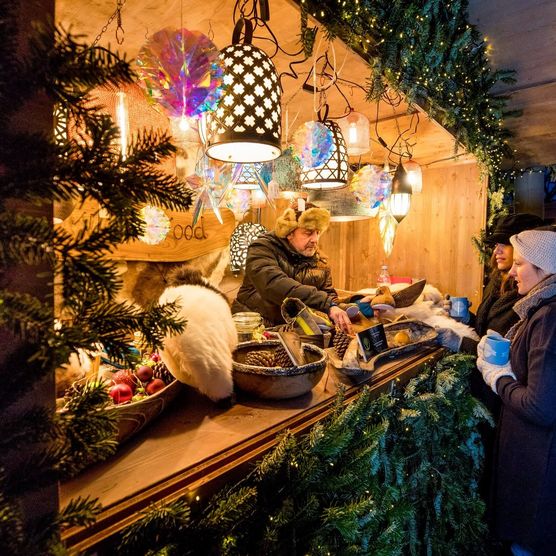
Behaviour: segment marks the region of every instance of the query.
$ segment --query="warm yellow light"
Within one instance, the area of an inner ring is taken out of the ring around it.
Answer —
[[[412,193],[420,193],[422,190],[422,171],[420,165],[416,162],[412,160],[403,163],[407,175],[406,179],[409,184],[412,188]]]
[[[128,114],[127,97],[126,93],[122,91],[117,92],[116,114],[117,124],[119,129],[120,139],[120,147],[122,159],[125,160],[127,155],[128,147],[128,143],[129,123]]]
[[[390,211],[394,217],[399,223],[408,214],[410,206],[411,199],[411,195],[408,193],[395,193],[390,196],[388,203],[388,207]]]

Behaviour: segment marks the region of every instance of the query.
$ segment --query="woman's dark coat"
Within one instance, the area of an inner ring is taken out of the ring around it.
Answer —
[[[495,531],[500,538],[510,540],[529,547],[536,556],[556,556],[556,275],[551,275],[543,295],[527,296],[515,306],[526,321],[515,326],[508,334],[512,341],[511,352],[511,366],[517,380],[504,376],[497,382],[497,390],[503,403],[503,407],[499,424],[495,457],[495,478],[493,486],[493,499],[495,519]]]
[[[281,304],[286,297],[298,298],[311,308],[327,313],[333,303],[338,301],[337,293],[332,285],[331,273],[326,260],[318,252],[312,257],[303,256],[294,250],[286,239],[279,238],[271,231],[255,240],[248,249],[244,281],[232,306],[232,312],[253,311],[260,313],[268,326],[284,323],[280,310]]]

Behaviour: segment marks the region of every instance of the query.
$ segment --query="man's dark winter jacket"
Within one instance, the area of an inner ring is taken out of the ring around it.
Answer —
[[[251,244],[248,251],[244,281],[232,306],[232,312],[253,311],[260,313],[263,317],[267,326],[274,326],[284,322],[280,310],[281,304],[286,297],[298,298],[311,308],[328,313],[332,303],[338,302],[337,294],[332,285],[330,270],[325,259],[317,252],[313,257],[306,257],[296,252],[286,239],[279,238],[271,232],[260,237]]]

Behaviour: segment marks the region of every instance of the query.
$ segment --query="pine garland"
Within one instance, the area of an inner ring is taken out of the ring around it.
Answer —
[[[103,385],[92,383],[74,387],[61,414],[36,407],[17,412],[14,404],[79,349],[96,351],[100,344],[116,358],[127,358],[132,333],[138,331],[155,350],[166,334],[182,331],[186,322],[177,318],[175,304],[155,305],[143,311],[114,299],[122,285],[109,254],[116,244],[142,236],[144,224],[139,211],[146,203],[174,210],[188,210],[194,193],[184,183],[162,171],[159,163],[176,152],[167,134],[154,131],[137,132],[124,158],[115,146],[120,131],[109,117],[99,113],[91,92],[100,86],[121,86],[136,80],[129,62],[108,50],[84,44],[61,28],[49,24],[37,26],[27,38],[27,49],[18,49],[16,9],[12,0],[0,0],[0,127],[3,133],[0,150],[0,278],[10,268],[27,266],[50,270],[59,300],[59,323],[55,328],[52,302],[17,290],[17,284],[0,284],[0,325],[5,338],[12,338],[17,349],[7,351],[0,377],[0,554],[64,554],[60,538],[60,527],[90,524],[101,509],[95,500],[75,499],[57,514],[30,521],[20,502],[31,493],[76,474],[84,467],[115,452],[117,427],[113,416],[105,411],[109,398]],[[14,202],[48,206],[54,201],[69,201],[78,205],[92,198],[109,216],[97,225],[86,223],[74,235],[52,225],[50,219],[14,212]],[[27,102],[39,94],[60,106],[79,130],[77,135],[60,142],[50,133],[30,133],[21,131],[12,123]]]
[[[338,37],[370,64],[370,75],[366,89],[368,100],[378,101],[388,86],[403,93],[409,103],[417,103],[455,135],[456,143],[460,142],[479,160],[489,177],[488,195],[489,201],[489,227],[497,217],[507,213],[508,196],[512,191],[501,169],[503,158],[513,158],[513,153],[508,144],[510,134],[503,126],[503,119],[521,114],[517,111],[509,111],[507,107],[509,97],[492,93],[493,88],[500,82],[515,83],[514,70],[492,70],[487,55],[488,43],[468,20],[468,0],[412,0],[405,1],[377,0],[347,0],[340,2],[332,0],[300,0],[301,16],[301,37],[307,49],[311,48],[311,36],[308,32],[308,13],[320,21],[330,39]]]
[[[317,424],[305,437],[297,438],[288,432],[284,433],[275,449],[259,462],[248,478],[216,494],[206,505],[196,504],[179,524],[165,514],[185,513],[184,501],[153,509],[124,533],[121,548],[130,554],[206,554],[231,555],[262,554],[366,554],[379,555],[484,553],[486,529],[483,519],[484,505],[477,492],[477,484],[484,454],[476,426],[489,418],[484,407],[469,395],[467,379],[474,364],[470,356],[454,355],[444,359],[411,381],[405,389],[374,399],[370,390],[365,387],[358,399],[346,406],[341,392],[338,396],[331,417]],[[154,539],[152,531],[165,531]]]

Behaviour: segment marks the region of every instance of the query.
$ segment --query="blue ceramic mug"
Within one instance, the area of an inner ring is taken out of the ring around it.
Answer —
[[[511,342],[508,339],[491,336],[487,336],[484,348],[484,352],[483,356],[486,362],[497,365],[504,365],[509,361],[510,347]]]
[[[464,297],[451,297],[450,299],[451,303],[450,316],[454,318],[465,322],[469,320],[470,316],[469,312],[470,302],[468,298]]]

